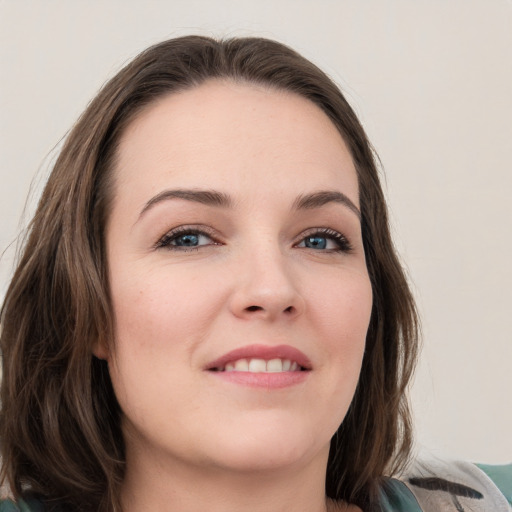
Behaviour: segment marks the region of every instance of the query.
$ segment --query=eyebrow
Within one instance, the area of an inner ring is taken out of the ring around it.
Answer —
[[[144,206],[139,216],[139,219],[150,209],[161,202],[173,199],[181,199],[216,207],[229,208],[233,206],[233,201],[230,196],[224,193],[213,190],[178,189],[166,190],[158,194],[149,200]],[[292,209],[299,210],[316,209],[333,202],[342,204],[354,212],[360,221],[361,213],[354,203],[343,193],[336,191],[324,190],[298,196],[292,205]]]
[[[184,200],[196,202],[210,206],[229,208],[233,203],[230,197],[226,194],[212,190],[179,189],[173,190],[166,190],[156,195],[147,202],[141,211],[139,218],[143,216],[145,212],[150,209],[158,203],[172,199],[184,199]]]
[[[336,191],[325,190],[299,196],[295,201],[293,207],[296,209],[313,209],[321,207],[332,202],[341,204],[347,207],[361,220],[361,215],[360,211],[354,203],[343,193]]]

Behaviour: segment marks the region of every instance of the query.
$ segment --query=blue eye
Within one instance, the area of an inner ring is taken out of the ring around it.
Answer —
[[[197,246],[199,245],[200,235],[191,233],[189,234],[180,235],[173,240],[174,243],[171,242],[172,245],[187,247],[192,247]]]
[[[327,246],[327,239],[324,237],[314,236],[309,237],[305,238],[304,243],[305,247],[316,249],[325,249]]]
[[[156,243],[156,248],[165,248],[177,250],[197,249],[202,246],[210,245],[214,243],[209,235],[201,231],[186,228],[188,229],[180,229],[169,232]]]
[[[320,229],[303,238],[297,245],[297,247],[311,249],[319,251],[332,252],[350,252],[352,248],[347,238],[342,234],[331,229]]]

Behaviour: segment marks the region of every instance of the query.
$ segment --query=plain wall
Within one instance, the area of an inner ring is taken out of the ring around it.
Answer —
[[[412,395],[417,427],[417,450],[441,456],[496,463],[512,461],[512,411],[510,393],[512,386],[512,199],[512,2],[508,0],[254,0],[183,0],[179,1],[87,0],[0,0],[0,251],[7,249],[0,263],[0,293],[3,297],[12,268],[14,240],[21,226],[20,220],[31,183],[34,191],[25,220],[29,218],[54,154],[53,150],[103,82],[143,48],[164,38],[193,33],[224,36],[260,35],[286,42],[324,69],[341,86],[360,117],[381,158],[386,174],[385,182],[396,241],[409,274],[423,320],[424,348]]]

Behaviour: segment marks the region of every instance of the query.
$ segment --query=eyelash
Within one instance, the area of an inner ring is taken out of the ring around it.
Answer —
[[[196,251],[206,245],[190,246],[190,247],[171,244],[181,236],[188,235],[205,236],[213,241],[205,246],[221,244],[215,241],[212,234],[208,229],[191,226],[181,226],[166,233],[155,245],[155,249],[160,249],[164,248],[169,250],[184,251]],[[342,234],[330,228],[314,228],[301,235],[300,241],[293,245],[296,246],[307,239],[316,237],[329,239],[335,242],[338,247],[334,249],[324,249],[320,250],[304,247],[300,248],[310,249],[315,251],[331,253],[335,252],[350,253],[353,249],[348,239]]]
[[[205,245],[186,247],[188,246],[180,246],[174,245],[171,243],[180,237],[180,236],[189,235],[205,236],[213,240],[213,234],[208,229],[191,226],[181,226],[168,232],[161,238],[158,241],[155,245],[155,249],[165,248],[165,249],[181,251],[196,251]],[[207,245],[219,245],[217,242],[213,241],[213,243]]]
[[[310,230],[306,234],[302,234],[301,238],[299,242],[300,243],[304,242],[307,238],[311,238],[318,237],[330,239],[334,241],[338,248],[334,249],[325,249],[319,252],[329,252],[327,253],[337,252],[350,253],[353,249],[352,245],[346,237],[346,236],[341,233],[330,228],[314,228]]]

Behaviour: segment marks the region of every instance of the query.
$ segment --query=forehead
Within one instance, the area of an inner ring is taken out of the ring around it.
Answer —
[[[358,191],[357,176],[352,159],[345,143],[335,126],[320,108],[308,100],[296,94],[251,84],[226,81],[211,81],[197,87],[160,98],[142,111],[129,125],[121,138],[115,174],[118,192],[147,198],[170,186],[212,188],[243,194],[250,190],[254,195],[264,189],[295,195],[315,189],[338,189],[358,204]]]

